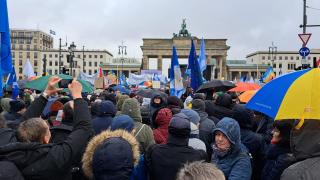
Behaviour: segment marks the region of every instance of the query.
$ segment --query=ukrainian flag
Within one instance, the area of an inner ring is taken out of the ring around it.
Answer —
[[[263,83],[267,83],[271,81],[271,80],[275,78],[275,72],[274,72],[272,67],[270,66],[267,70],[262,77],[262,81]]]

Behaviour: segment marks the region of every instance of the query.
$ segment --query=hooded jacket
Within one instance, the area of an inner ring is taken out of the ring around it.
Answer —
[[[213,151],[212,158],[212,163],[216,164],[219,169],[222,170],[227,180],[250,180],[252,171],[250,158],[246,149],[241,143],[240,136],[240,128],[238,123],[234,119],[225,117],[217,125],[213,132],[214,135],[217,130],[221,132],[227,137],[231,144],[231,148],[227,154],[221,157]]]
[[[320,124],[320,120],[313,120],[305,119],[302,128],[298,129],[293,128],[291,132],[290,143],[293,154],[295,158],[298,162],[295,163],[287,168],[282,174],[281,179],[285,180],[294,179],[299,179],[308,180],[319,179],[320,175],[320,145],[319,141],[320,137],[320,130],[319,132]]]
[[[10,143],[15,142],[17,141],[15,136],[15,132],[12,129],[8,128],[0,128],[0,146],[2,146]]]
[[[168,129],[169,123],[172,117],[172,112],[171,110],[167,108],[162,108],[158,113],[156,118],[155,123],[157,127],[157,128],[153,130],[153,133],[155,141],[158,144],[165,144],[167,143],[168,133]]]
[[[129,96],[127,95],[120,95],[118,96],[117,97],[117,105],[116,103],[117,111],[117,115],[120,115],[121,113],[122,106],[125,100],[129,98]]]
[[[204,160],[206,159],[206,153],[200,150],[196,150],[188,146],[189,138],[191,129],[190,128],[190,123],[187,117],[183,113],[179,113],[174,115],[170,122],[169,127],[169,133],[168,140],[167,144],[157,144],[150,147],[146,155],[146,160],[147,166],[149,170],[150,175],[150,179],[155,180],[176,180],[176,175],[179,170],[186,162],[190,162]]]
[[[101,133],[93,138],[89,143],[83,156],[82,162],[83,164],[83,171],[86,176],[91,179],[100,180],[125,180],[129,179],[132,173],[134,166],[138,164],[140,156],[139,149],[139,145],[135,138],[131,134],[124,130],[109,131],[109,130]]]
[[[215,127],[215,123],[211,120],[208,118],[208,114],[205,111],[205,103],[204,101],[199,99],[195,99],[194,101],[193,99],[193,104],[192,109],[196,111],[199,115],[200,116],[199,135],[200,140],[201,140],[205,143],[206,147],[206,151],[208,155],[209,159],[210,159],[212,152],[211,143],[212,145],[212,131],[213,131]]]
[[[262,170],[265,163],[265,152],[267,148],[267,144],[266,144],[263,136],[253,131],[253,113],[249,110],[242,106],[238,105],[233,107],[233,117],[239,124],[241,131],[240,130],[241,136],[241,142],[247,147],[253,158],[253,178],[258,180],[261,176],[261,170]]]
[[[0,161],[11,161],[16,165],[26,179],[44,179],[48,180],[65,179],[71,176],[71,172],[72,164],[80,158],[92,134],[92,129],[90,121],[90,116],[87,104],[83,99],[75,99],[74,101],[75,113],[73,126],[73,130],[66,140],[62,143],[58,144],[23,143],[19,142],[13,143],[0,147]],[[27,119],[40,116],[47,101],[43,96],[39,96],[29,107],[23,116]]]
[[[106,130],[109,128],[112,122],[112,120],[116,113],[116,109],[114,105],[111,101],[105,100],[104,100],[100,102],[97,107],[96,116],[92,121],[93,128],[95,132],[95,134],[99,134],[101,131]]]
[[[122,114],[130,116],[135,122],[135,137],[139,143],[140,145],[140,151],[141,153],[145,153],[148,147],[153,144],[155,143],[153,133],[151,128],[147,125],[141,123],[142,119],[140,111],[140,109],[138,101],[135,99],[130,98],[125,100],[122,107]]]
[[[167,99],[163,97],[159,94],[155,94],[151,99],[149,107],[151,123],[152,127],[153,127],[154,122],[158,111],[160,111],[158,110],[167,106]],[[161,100],[160,104],[156,104],[154,103],[154,99],[157,99],[155,98],[160,98]]]

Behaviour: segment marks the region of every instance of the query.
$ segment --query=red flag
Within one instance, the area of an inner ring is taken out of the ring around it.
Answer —
[[[99,69],[99,77],[103,77],[103,72],[101,66]]]

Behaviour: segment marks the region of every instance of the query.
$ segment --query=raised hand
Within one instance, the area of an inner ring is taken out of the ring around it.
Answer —
[[[74,79],[72,82],[72,83],[69,84],[68,87],[74,99],[81,98],[82,98],[81,91],[82,93],[82,86],[78,81]]]
[[[61,90],[63,89],[59,88],[56,88],[56,84],[62,79],[57,76],[53,76],[52,78],[51,76],[48,82],[48,84],[44,92],[48,94],[50,96],[56,93]]]

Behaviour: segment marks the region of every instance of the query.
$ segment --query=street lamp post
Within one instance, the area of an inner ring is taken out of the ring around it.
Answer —
[[[274,67],[274,62],[276,58],[277,52],[277,46],[274,45],[274,42],[272,42],[272,44],[269,48],[269,55],[271,55],[272,67]]]
[[[118,49],[119,48],[118,54],[121,55],[121,59],[122,67],[121,66],[122,70],[121,68],[121,74],[123,74],[123,67],[124,59],[123,55],[127,55],[127,50],[126,52],[127,46],[125,46],[123,42],[122,40],[122,45],[119,45]]]
[[[84,63],[85,61],[84,54],[84,47],[86,46],[83,46],[83,60],[82,58],[83,62],[83,74],[85,69]]]
[[[42,60],[43,60],[43,72],[42,76],[46,76],[46,62],[47,64],[46,54],[44,54],[44,56]]]
[[[62,47],[67,47],[67,41],[64,46],[63,44],[62,46],[61,42],[61,38],[59,38],[59,58],[58,65],[59,67],[58,71],[60,75],[61,73],[61,60],[62,54],[61,56]]]
[[[70,74],[73,78],[73,73],[72,69],[73,67],[73,63],[74,51],[76,48],[76,46],[73,41],[68,48],[70,54],[69,59],[70,57],[69,61],[70,67]]]

